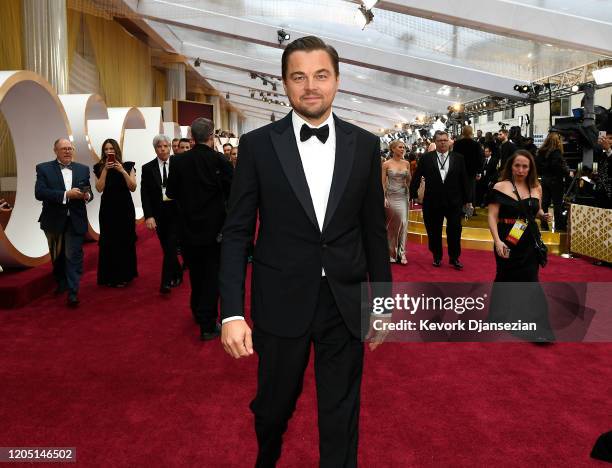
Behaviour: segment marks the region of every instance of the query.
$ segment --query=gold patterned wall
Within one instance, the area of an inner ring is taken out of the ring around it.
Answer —
[[[612,210],[572,204],[571,209],[570,250],[569,251],[612,263]]]

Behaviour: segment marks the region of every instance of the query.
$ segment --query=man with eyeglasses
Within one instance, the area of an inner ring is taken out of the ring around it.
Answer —
[[[57,283],[56,295],[68,291],[67,305],[74,308],[79,305],[78,293],[83,261],[82,245],[84,236],[88,229],[87,214],[85,204],[93,198],[89,177],[89,168],[85,165],[73,162],[74,149],[69,139],[61,138],[54,142],[55,160],[36,165],[35,198],[43,202],[42,211],[38,221],[47,238],[53,266],[53,273]]]

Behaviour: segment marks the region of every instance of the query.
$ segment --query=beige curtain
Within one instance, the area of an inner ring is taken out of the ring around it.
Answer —
[[[116,22],[85,14],[85,21],[91,41],[98,69],[100,73],[100,82],[106,103],[109,107],[128,106],[152,106],[153,84],[150,48],[129,34]]]
[[[81,12],[72,9],[68,9],[67,12],[68,44],[68,66],[70,71],[72,66],[74,57],[81,34],[81,28],[82,16]]]
[[[3,0],[0,4],[0,70],[18,70],[22,69],[22,11],[21,0]],[[16,176],[16,160],[13,144],[6,121],[0,113],[0,177],[9,176]]]
[[[164,100],[166,100],[166,73],[155,68],[154,67],[152,71],[154,84],[153,95],[153,105],[156,106],[162,107]]]

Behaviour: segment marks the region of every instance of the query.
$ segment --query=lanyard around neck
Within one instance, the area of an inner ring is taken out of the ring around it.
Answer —
[[[447,162],[449,158],[450,153],[447,153],[446,157],[441,162],[440,156],[441,155],[437,154],[437,160],[440,170],[445,170],[445,167]]]

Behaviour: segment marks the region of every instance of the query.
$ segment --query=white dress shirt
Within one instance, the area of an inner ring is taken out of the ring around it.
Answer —
[[[319,227],[322,232],[334,171],[336,142],[333,111],[322,124],[314,127],[293,111],[292,116],[293,129],[306,179],[309,189]],[[313,136],[304,142],[300,142],[300,132],[303,124],[305,124],[313,128],[318,128],[329,125],[329,136],[324,144],[317,137]],[[245,318],[243,316],[232,316],[222,320],[222,323]],[[322,276],[325,276],[325,272],[322,268]]]
[[[164,161],[162,161],[159,157],[157,158],[159,167],[160,174],[160,178],[163,184],[163,171]],[[170,158],[169,158],[165,161],[166,165],[166,172],[168,178],[169,176],[169,170],[170,162]]]
[[[444,182],[449,170],[449,152],[443,153],[436,152],[436,159],[437,157],[436,163],[441,176],[443,182]]]
[[[61,164],[58,159],[58,163],[60,164],[61,168],[61,172],[63,180],[64,180],[65,190],[63,197],[63,204],[67,204],[67,199],[66,192],[72,189],[72,170],[65,167]],[[68,214],[69,216],[69,211]]]

